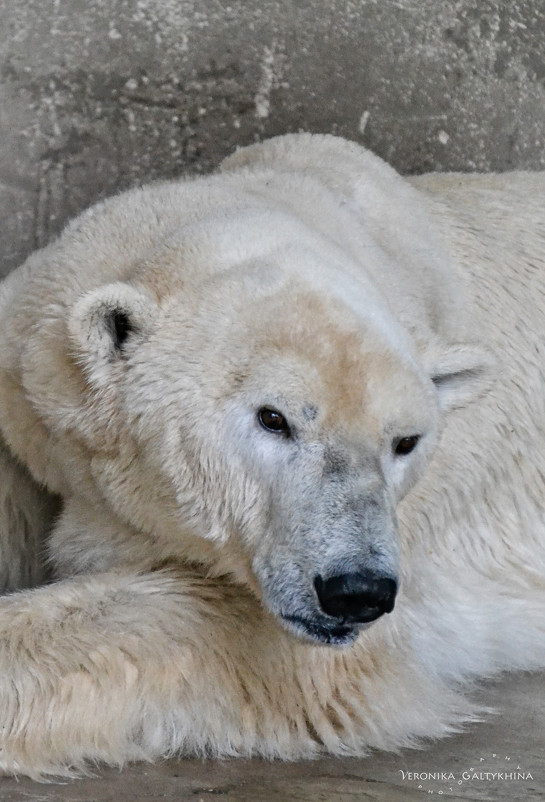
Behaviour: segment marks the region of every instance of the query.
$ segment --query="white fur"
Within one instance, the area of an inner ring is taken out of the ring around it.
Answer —
[[[221,173],[193,181],[158,184],[118,196],[84,213],[49,247],[35,254],[0,287],[0,432],[12,455],[1,445],[0,578],[6,591],[41,582],[40,547],[52,516],[39,485],[62,497],[64,506],[49,538],[48,556],[55,583],[4,596],[0,602],[0,769],[37,777],[81,771],[96,760],[114,764],[172,754],[255,755],[293,759],[321,754],[362,755],[370,748],[393,749],[450,732],[478,714],[464,690],[473,678],[508,669],[536,669],[545,665],[545,365],[544,175],[469,176],[435,175],[406,180],[359,146],[329,136],[285,136],[240,151],[224,163]],[[319,615],[310,580],[317,573],[363,563],[373,554],[379,568],[402,578],[395,611],[364,628],[343,648],[312,642],[311,636],[282,618],[286,610]],[[288,440],[260,428],[255,412],[262,406],[277,408],[288,418],[295,436]],[[412,434],[423,435],[415,452],[397,460],[391,442]],[[131,320],[127,338],[112,334],[116,312]]]

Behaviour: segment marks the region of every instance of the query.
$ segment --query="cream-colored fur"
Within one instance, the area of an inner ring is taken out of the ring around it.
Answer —
[[[533,669],[545,666],[545,228],[543,222],[545,180],[542,175],[471,176],[431,175],[407,181],[362,148],[331,136],[286,136],[237,152],[215,176],[136,189],[90,209],[68,227],[60,239],[32,257],[0,287],[0,431],[10,453],[1,450],[0,576],[6,591],[41,581],[38,553],[51,516],[39,485],[62,497],[63,508],[48,539],[47,561],[56,581],[0,599],[0,769],[35,776],[79,772],[97,760],[115,764],[173,754],[262,755],[294,759],[322,754],[360,755],[372,748],[396,748],[450,732],[477,714],[464,689],[470,679],[506,669]],[[337,625],[319,606],[314,577],[372,568],[400,583],[394,611],[370,624]],[[277,410],[289,423],[289,434],[268,431],[257,422],[261,408]],[[421,437],[412,453],[396,457],[395,443],[414,434]]]

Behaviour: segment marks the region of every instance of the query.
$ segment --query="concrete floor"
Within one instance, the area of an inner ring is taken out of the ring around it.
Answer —
[[[99,198],[146,180],[208,170],[235,147],[262,137],[299,129],[339,133],[370,147],[406,174],[431,170],[496,170],[545,168],[545,5],[535,0],[306,0],[65,0],[2,0],[0,7],[0,276],[17,266],[29,252],[49,241],[75,213]],[[529,800],[545,798],[545,701],[541,676],[518,676],[489,686],[484,697],[504,712],[463,734],[420,751],[396,756],[379,754],[364,760],[324,760],[309,764],[268,764],[258,761],[169,761],[156,766],[136,766],[63,785],[0,779],[0,801],[38,800],[214,800],[417,800],[426,794],[468,800]],[[489,775],[517,768],[531,779],[506,780]],[[448,779],[413,779],[411,774],[444,772]],[[474,770],[490,773],[482,779],[465,780]]]

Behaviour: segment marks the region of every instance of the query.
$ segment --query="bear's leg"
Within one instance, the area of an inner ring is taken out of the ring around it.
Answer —
[[[39,487],[24,467],[15,460],[0,437],[0,594],[17,589],[36,586],[45,579],[44,545],[54,517],[60,506],[58,500]]]
[[[214,755],[263,753],[288,755],[293,746],[291,726],[286,723],[293,711],[280,709],[290,675],[290,648],[259,610],[259,603],[233,586],[194,575],[180,576],[160,571],[139,576],[113,573],[62,581],[44,588],[16,593],[0,599],[0,771],[35,776],[77,773],[94,761],[120,765],[131,759],[152,759],[178,751]],[[311,751],[310,737],[301,733],[300,754]],[[275,699],[280,684],[282,693]]]

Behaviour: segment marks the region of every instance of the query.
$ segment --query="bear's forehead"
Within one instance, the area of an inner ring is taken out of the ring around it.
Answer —
[[[330,321],[323,321],[319,327],[305,327],[303,315],[299,325],[291,329],[285,329],[270,340],[267,347],[271,368],[293,375],[297,371],[301,372],[302,382],[310,403],[320,408],[323,425],[331,429],[341,425],[346,429],[357,429],[360,425],[379,434],[386,419],[401,418],[422,409],[428,400],[422,379],[401,356],[385,346],[369,329],[345,329]]]
[[[368,428],[382,429],[385,418],[414,417],[429,405],[429,385],[408,353],[397,351],[381,337],[369,320],[363,320],[341,303],[313,292],[304,290],[279,293],[275,303],[257,304],[250,317],[246,335],[247,371],[258,373],[257,381],[273,388],[276,384],[280,395],[285,387],[309,405],[320,407],[323,425],[357,428],[359,423]]]
[[[382,430],[385,419],[396,418],[427,407],[429,399],[423,378],[409,353],[392,346],[373,325],[372,318],[364,319],[340,301],[301,284],[289,283],[248,303],[243,293],[228,300],[219,294],[210,305],[205,294],[189,303],[172,303],[160,329],[153,339],[153,354],[163,353],[166,358],[160,361],[177,373],[190,357],[189,370],[219,397],[251,392],[256,398],[263,390],[263,398],[284,399],[300,406],[316,406],[320,411],[320,418],[325,426]]]

